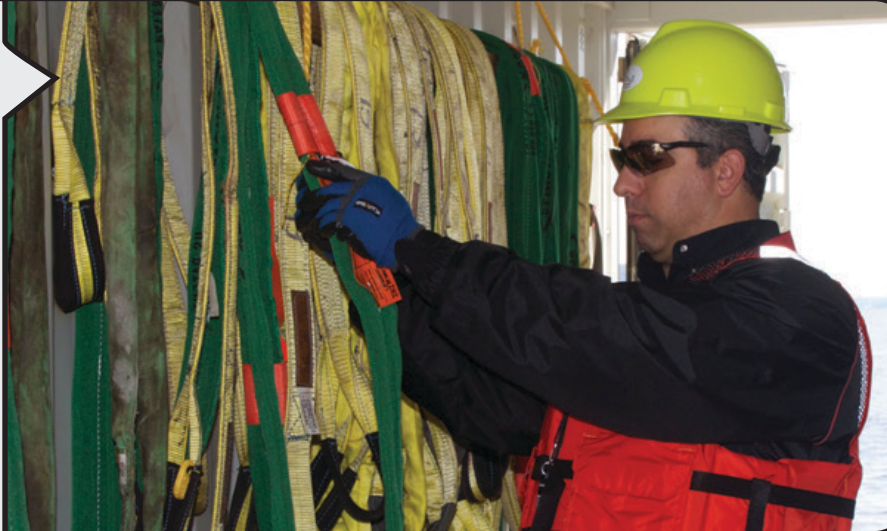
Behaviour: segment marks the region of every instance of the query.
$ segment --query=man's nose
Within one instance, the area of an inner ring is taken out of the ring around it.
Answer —
[[[619,172],[613,190],[616,195],[623,198],[631,196],[632,197],[637,196],[642,188],[642,179],[626,165]]]

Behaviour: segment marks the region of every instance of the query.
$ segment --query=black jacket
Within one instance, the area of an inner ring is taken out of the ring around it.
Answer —
[[[824,273],[795,259],[743,259],[779,232],[775,222],[755,220],[722,227],[677,243],[669,277],[644,253],[637,264],[641,283],[614,283],[596,272],[557,265],[538,266],[501,247],[481,242],[459,243],[427,231],[397,244],[397,256],[405,275],[399,280],[405,298],[399,305],[399,331],[403,352],[403,393],[438,416],[462,445],[524,455],[535,445],[547,402],[577,418],[626,435],[664,441],[721,444],[741,452],[772,459],[785,457],[845,461],[848,441],[858,428],[860,395],[856,312],[847,293]]]

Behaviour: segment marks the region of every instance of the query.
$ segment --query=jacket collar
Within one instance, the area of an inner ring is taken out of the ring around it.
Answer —
[[[779,234],[779,226],[775,221],[758,219],[740,222],[720,227],[712,230],[677,242],[673,249],[673,258],[668,278],[665,277],[661,264],[653,260],[647,252],[642,252],[638,259],[637,265],[638,275],[641,281],[647,284],[677,283],[686,281],[690,275],[698,270],[723,258],[753,248],[758,247]]]

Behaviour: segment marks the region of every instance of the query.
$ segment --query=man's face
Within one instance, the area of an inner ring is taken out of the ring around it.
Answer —
[[[717,183],[718,161],[710,168],[699,168],[697,164],[697,152],[695,148],[682,147],[669,150],[667,154],[675,160],[673,165],[645,176],[627,165],[623,167],[614,186],[616,195],[625,199],[628,224],[635,232],[640,247],[651,255],[654,260],[667,265],[671,265],[673,245],[678,241],[714,228],[717,214]],[[662,116],[625,121],[619,146],[624,149],[644,140],[664,143],[688,140],[684,131],[686,118],[678,116]]]

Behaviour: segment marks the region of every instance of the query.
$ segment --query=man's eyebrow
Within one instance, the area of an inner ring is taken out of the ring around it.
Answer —
[[[650,138],[648,139],[638,139],[631,142],[628,147],[630,147],[633,145],[644,143],[657,143],[661,142],[655,139]],[[618,145],[620,149],[626,149],[626,147],[622,145],[622,141],[621,139]]]

